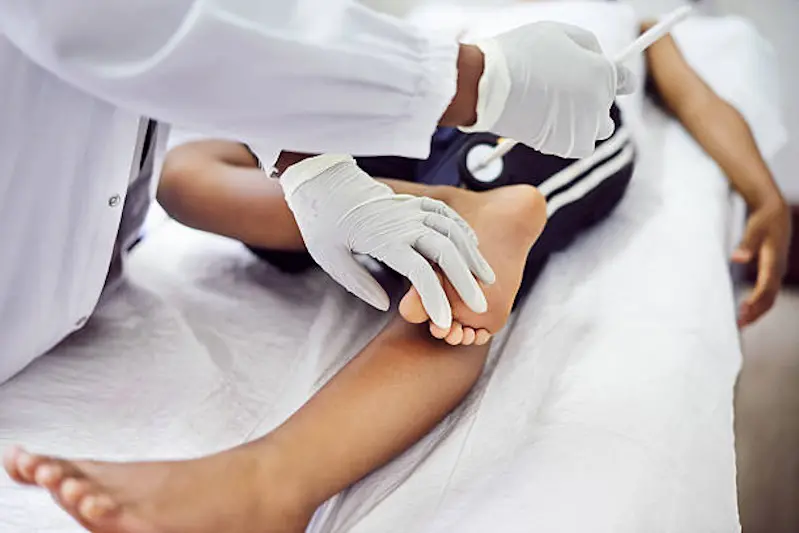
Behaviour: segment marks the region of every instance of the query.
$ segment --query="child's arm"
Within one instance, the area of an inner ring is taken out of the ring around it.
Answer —
[[[228,141],[209,140],[185,144],[170,151],[165,161],[157,196],[159,202],[169,215],[182,223],[194,228],[230,237],[251,245],[278,250],[304,250],[304,244],[294,218],[285,201],[283,192],[277,180],[269,178],[258,168],[256,159],[244,145]]]
[[[667,109],[677,117],[686,129],[723,170],[733,186],[747,202],[750,214],[744,239],[732,257],[735,262],[747,263],[759,255],[757,283],[753,292],[741,306],[739,322],[742,326],[755,321],[771,308],[778,293],[786,270],[791,228],[789,210],[783,197],[758,149],[752,134],[745,120],[738,111],[718,96],[689,65],[671,37],[667,36],[650,47],[647,52],[649,74],[655,88]],[[646,29],[652,24],[644,24],[642,30]]]

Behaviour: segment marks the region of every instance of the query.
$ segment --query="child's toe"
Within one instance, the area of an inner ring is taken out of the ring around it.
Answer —
[[[457,322],[453,322],[452,326],[448,335],[446,336],[445,341],[449,344],[455,346],[460,345],[463,339],[463,326]]]
[[[403,319],[412,324],[421,324],[430,319],[422,303],[420,296],[414,287],[411,287],[401,300],[399,306],[399,312]]]
[[[82,519],[88,522],[97,522],[106,519],[117,509],[117,505],[111,497],[105,494],[90,494],[82,499],[78,506],[78,511]]]
[[[470,327],[463,327],[463,339],[461,344],[467,346],[474,344],[476,337],[476,333],[474,329]]]
[[[64,507],[68,510],[77,509],[85,497],[92,493],[94,488],[91,482],[84,479],[68,478],[62,483],[58,494],[58,498]]]

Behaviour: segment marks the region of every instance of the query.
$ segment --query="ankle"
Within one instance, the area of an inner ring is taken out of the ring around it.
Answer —
[[[465,200],[471,195],[475,194],[474,192],[456,187],[452,186],[438,185],[436,186],[426,186],[422,195],[442,202],[457,210],[458,208],[463,206]]]
[[[298,469],[293,468],[290,456],[268,437],[241,447],[237,451],[251,472],[252,492],[263,497],[258,497],[259,513],[265,520],[279,517],[281,521],[308,521],[316,509],[325,500],[317,497],[314,488],[305,483],[305,478]]]

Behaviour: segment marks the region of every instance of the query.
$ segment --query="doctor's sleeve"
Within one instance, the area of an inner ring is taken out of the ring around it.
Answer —
[[[348,0],[0,0],[0,32],[34,61],[74,86],[131,111],[185,127],[249,141],[273,143],[292,151],[314,153],[328,152],[367,155],[387,154],[426,157],[431,135],[456,92],[458,46],[454,39],[432,37],[402,21],[376,13]]]

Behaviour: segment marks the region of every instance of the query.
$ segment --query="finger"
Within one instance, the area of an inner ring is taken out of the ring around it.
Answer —
[[[563,24],[562,26],[566,34],[576,43],[580,46],[588,50],[601,54],[604,52],[595,34],[582,28],[576,26]]]
[[[731,256],[732,261],[738,263],[749,263],[754,257],[757,250],[761,247],[765,234],[758,221],[754,218],[750,218],[745,229],[744,235],[737,248],[733,252]]]
[[[487,302],[481,289],[455,245],[448,239],[439,233],[430,230],[430,232],[420,237],[414,245],[415,249],[431,262],[438,264],[441,270],[466,305],[476,313],[484,313],[487,309]]]
[[[589,131],[582,131],[578,130],[574,132],[573,146],[570,152],[564,157],[571,159],[582,159],[588,157],[594,152],[597,138],[597,129],[594,128]]]
[[[382,311],[388,311],[390,304],[390,300],[386,292],[367,269],[355,258],[351,251],[343,247],[336,247],[330,253],[320,257],[317,261],[330,276],[351,293],[370,305]]]
[[[430,263],[411,247],[386,249],[378,259],[397,272],[409,279],[418,292],[424,307],[433,323],[443,329],[449,329],[452,322],[452,316],[451,307],[444,290]]]
[[[423,211],[437,214],[451,221],[459,227],[464,233],[468,237],[476,243],[478,242],[478,236],[471,226],[453,209],[443,202],[431,199],[426,197],[421,197],[421,206]]]
[[[592,113],[585,113],[572,102],[572,107],[571,118],[572,122],[571,135],[571,146],[567,158],[581,159],[590,155],[594,152],[599,132],[599,126],[596,115]]]
[[[615,65],[616,71],[616,95],[626,95],[633,94],[637,88],[637,78],[631,69],[630,69],[624,65],[618,64]]]
[[[731,259],[734,263],[743,264],[749,263],[753,259],[753,255],[751,251],[747,249],[739,248],[738,248],[732,252]]]
[[[490,285],[495,282],[496,276],[492,268],[479,251],[476,241],[471,241],[460,229],[460,225],[456,224],[453,220],[442,214],[430,214],[425,217],[424,224],[428,227],[436,231],[451,241],[465,260],[470,271],[482,282]]]
[[[607,139],[611,137],[615,131],[615,124],[608,112],[608,115],[601,118],[597,136],[597,140],[603,140]]]
[[[771,309],[775,302],[781,285],[781,278],[777,254],[772,246],[764,246],[760,251],[758,265],[758,274],[754,289],[745,302],[741,314],[741,320],[747,325],[755,322]]]
[[[573,102],[556,99],[550,102],[549,119],[543,132],[536,140],[538,144],[535,148],[541,153],[566,158],[577,157],[573,155],[575,140],[575,113],[573,113]],[[569,109],[563,109],[564,105],[568,105]]]

